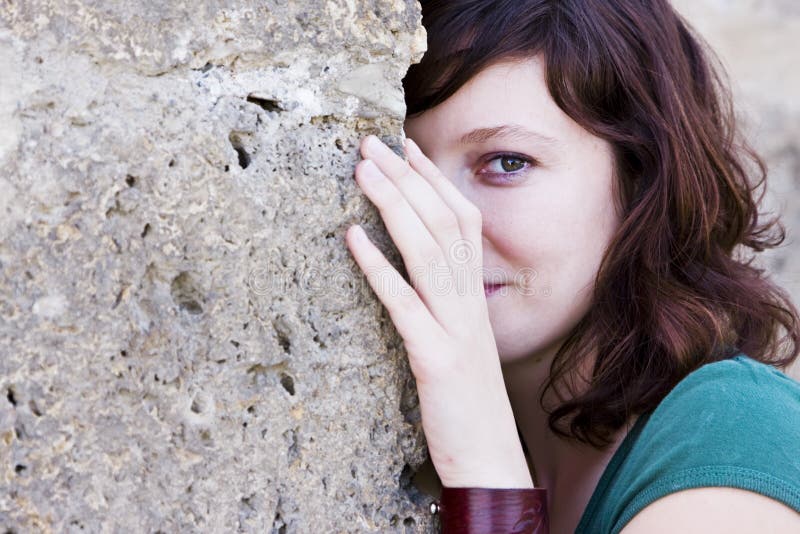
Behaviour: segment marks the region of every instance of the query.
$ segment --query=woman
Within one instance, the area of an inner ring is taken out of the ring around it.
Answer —
[[[779,371],[798,357],[798,313],[784,292],[742,256],[737,244],[758,251],[781,244],[785,234],[778,220],[760,222],[754,193],[765,180],[763,163],[738,139],[727,97],[700,41],[665,0],[441,0],[421,2],[430,49],[406,74],[406,163],[373,135],[363,140],[355,178],[377,208],[403,257],[410,281],[396,271],[356,225],[347,232],[347,245],[403,337],[417,385],[430,458],[442,483],[441,520],[445,532],[718,532],[800,532],[800,385]]]

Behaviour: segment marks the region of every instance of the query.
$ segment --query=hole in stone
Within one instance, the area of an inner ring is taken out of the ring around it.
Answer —
[[[16,466],[15,464],[15,471],[17,474],[21,473],[27,469],[27,466],[21,464],[17,464]]]
[[[400,475],[399,480],[400,487],[403,489],[408,489],[412,482],[414,471],[408,463],[405,463]]]
[[[317,333],[313,338],[313,339],[319,346],[319,347],[323,349],[328,347],[327,346],[325,342],[320,340],[319,336]]]
[[[274,112],[280,112],[285,110],[280,104],[278,100],[274,99],[258,97],[251,94],[246,98],[247,102],[253,103],[257,105],[263,109],[267,111]]]
[[[298,443],[297,428],[293,429],[290,429],[284,432],[282,435],[287,442],[289,442],[289,446],[287,451],[287,455],[289,463],[292,463],[299,455],[299,448]]]
[[[291,343],[289,339],[284,335],[283,334],[279,334],[279,342],[285,352],[290,352]]]
[[[28,404],[31,411],[34,415],[38,417],[42,415],[41,411],[38,407],[33,399],[31,399]]]
[[[251,160],[250,156],[245,149],[240,137],[234,133],[229,134],[229,140],[231,144],[236,152],[238,157],[238,164],[242,169],[246,169],[250,164]]]
[[[230,342],[234,347],[238,348],[240,345],[240,343],[238,341],[234,340],[230,340]]]
[[[277,511],[273,523],[272,528],[272,532],[276,534],[286,534],[286,523],[282,520],[281,515],[279,511]]]
[[[146,223],[141,234],[140,234],[142,238],[146,237],[146,236],[149,232],[151,228],[151,225],[148,223]]]
[[[416,526],[416,522],[414,518],[410,517],[406,517],[403,522],[404,526],[409,527],[414,527]]]
[[[7,399],[12,405],[16,406],[18,404],[17,403],[13,389],[9,388],[7,390]]]
[[[287,354],[291,352],[291,342],[287,331],[281,324],[274,322],[275,329],[277,337],[279,343],[282,348]]]
[[[292,377],[286,373],[282,373],[280,379],[280,383],[289,394],[293,396],[295,394],[294,381]]]
[[[194,281],[188,272],[184,271],[175,277],[171,284],[171,292],[174,302],[182,309],[193,315],[201,314],[204,310],[199,302],[202,299]]]
[[[175,163],[176,163],[174,159],[171,159],[168,164],[168,167],[174,167]]]
[[[203,401],[197,398],[196,398],[192,401],[190,408],[190,410],[194,413],[200,414],[204,411],[205,407]]]
[[[124,291],[124,289],[121,289],[117,294],[115,298],[115,301],[111,309],[115,309],[120,303],[123,297]]]
[[[136,177],[135,177],[131,175],[126,175],[125,181],[128,186],[130,187],[134,187],[136,183]]]

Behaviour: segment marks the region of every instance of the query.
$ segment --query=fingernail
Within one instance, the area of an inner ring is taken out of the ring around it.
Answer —
[[[359,225],[355,225],[354,233],[353,237],[356,242],[362,242],[366,240],[366,236],[365,232],[361,226]]]
[[[379,138],[373,134],[372,134],[367,137],[365,141],[365,145],[368,150],[376,150],[380,147],[381,142]]]

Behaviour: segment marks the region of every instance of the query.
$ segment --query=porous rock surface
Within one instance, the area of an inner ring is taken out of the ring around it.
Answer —
[[[418,532],[432,529],[426,497],[409,483],[409,474],[426,458],[416,395],[400,338],[345,245],[343,235],[349,225],[360,221],[399,266],[377,212],[352,179],[359,138],[372,132],[397,145],[405,111],[400,82],[409,64],[421,58],[426,42],[415,0],[201,1],[197,2],[8,0],[0,3],[0,528],[4,532]]]

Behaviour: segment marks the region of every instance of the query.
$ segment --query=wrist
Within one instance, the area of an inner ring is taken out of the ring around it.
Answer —
[[[549,530],[547,491],[543,488],[515,489],[505,488],[453,487],[444,487],[440,499],[432,504],[431,511],[440,515],[442,534],[483,533],[506,532],[518,534],[547,534]]]
[[[481,451],[460,452],[458,458],[469,458],[468,463],[445,459],[432,459],[438,475],[443,486],[450,487],[507,488],[522,489],[531,489],[535,487],[527,461],[519,441],[517,440],[504,447],[482,447]]]
[[[496,472],[486,473],[474,472],[460,476],[439,476],[443,487],[454,488],[478,488],[501,489],[534,489],[536,488],[529,474],[524,473],[520,474],[516,473],[500,473]]]

